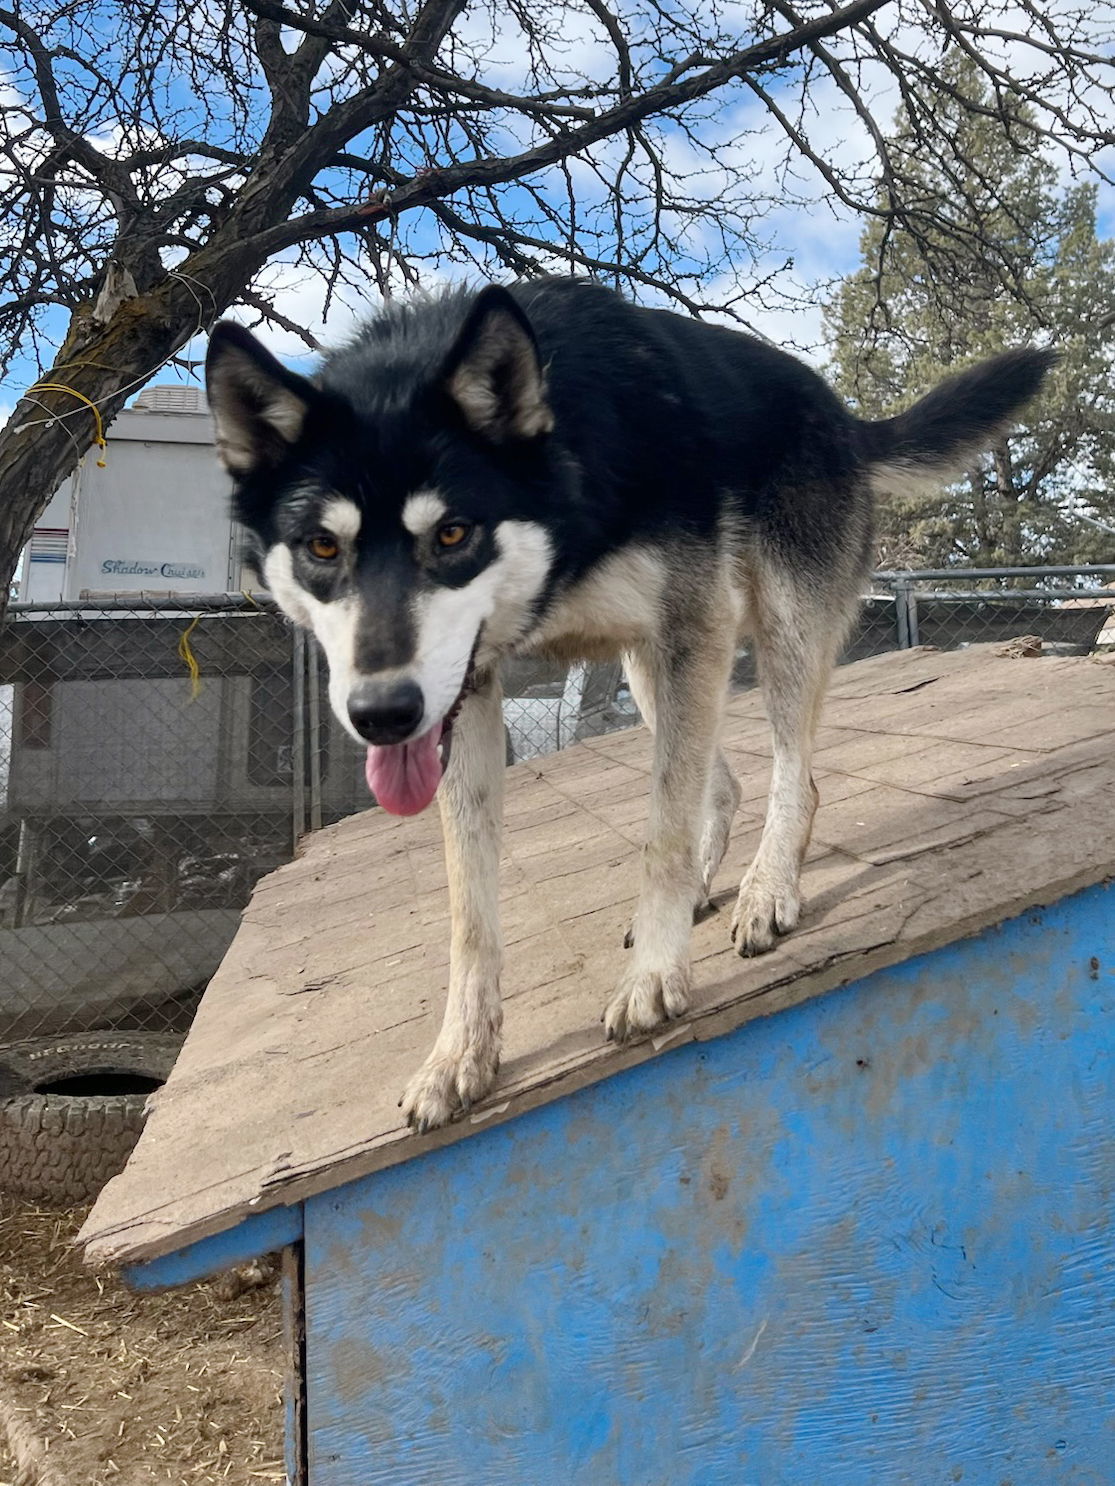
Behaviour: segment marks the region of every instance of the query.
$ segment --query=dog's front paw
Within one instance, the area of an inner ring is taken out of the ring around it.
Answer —
[[[753,956],[771,950],[780,936],[789,932],[796,926],[800,913],[800,897],[795,884],[780,884],[748,874],[741,885],[731,923],[731,938],[738,955]]]
[[[606,1008],[603,1018],[607,1040],[621,1042],[652,1030],[666,1021],[673,1020],[684,1014],[688,1007],[689,977],[688,967],[676,966],[663,971],[633,969],[623,975],[615,995]]]
[[[467,1111],[488,1092],[494,1082],[499,1067],[499,1044],[497,1038],[483,1043],[470,1045],[460,1052],[445,1054],[435,1049],[408,1083],[400,1103],[407,1124],[419,1134],[443,1126]]]

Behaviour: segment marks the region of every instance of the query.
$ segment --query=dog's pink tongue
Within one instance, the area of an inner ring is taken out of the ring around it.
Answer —
[[[369,745],[367,752],[365,773],[367,784],[381,806],[396,815],[411,815],[419,812],[429,805],[436,792],[442,776],[443,768],[438,748],[443,726],[440,722],[418,739],[402,744],[383,746]]]

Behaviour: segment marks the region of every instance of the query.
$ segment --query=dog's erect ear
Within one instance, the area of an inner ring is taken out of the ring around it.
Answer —
[[[554,419],[549,405],[536,341],[528,320],[511,295],[500,286],[488,286],[478,296],[442,370],[442,385],[472,430],[496,443],[534,438],[552,431]]]
[[[207,395],[216,423],[218,453],[231,473],[242,476],[276,464],[301,433],[307,411],[318,395],[309,381],[285,369],[246,329],[226,320],[213,327],[206,360]]]

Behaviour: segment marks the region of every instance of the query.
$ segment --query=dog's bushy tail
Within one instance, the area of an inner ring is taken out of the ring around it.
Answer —
[[[962,472],[970,459],[983,450],[1010,425],[1020,410],[1038,391],[1058,355],[1053,351],[1027,349],[1006,352],[942,382],[907,411],[891,419],[860,423],[861,450],[872,471],[872,481],[877,491],[896,491],[913,484],[942,483]]]

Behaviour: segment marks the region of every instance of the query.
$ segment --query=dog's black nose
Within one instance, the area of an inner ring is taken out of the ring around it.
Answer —
[[[385,745],[401,742],[408,738],[420,722],[424,709],[423,692],[414,681],[405,680],[390,682],[364,682],[350,693],[348,704],[349,717],[357,733],[371,744]]]

